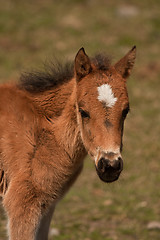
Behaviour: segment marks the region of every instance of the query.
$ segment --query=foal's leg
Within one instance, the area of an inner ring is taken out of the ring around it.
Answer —
[[[36,236],[36,240],[48,240],[48,236],[49,228],[52,217],[55,207],[54,205],[49,209],[48,213],[43,216],[40,222],[38,230]]]
[[[45,196],[42,196],[41,193],[35,192],[35,190],[32,186],[32,184],[28,182],[21,179],[16,181],[12,182],[11,181],[9,188],[4,197],[3,204],[7,212],[9,221],[8,223],[9,231],[9,239],[12,240],[34,240],[39,227],[40,221],[42,217],[43,211],[43,206],[45,198]]]

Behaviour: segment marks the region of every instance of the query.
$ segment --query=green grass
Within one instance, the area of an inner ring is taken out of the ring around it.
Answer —
[[[100,181],[90,159],[86,159],[84,171],[70,191],[57,207],[52,223],[52,227],[57,228],[60,233],[54,240],[95,240],[103,239],[108,240],[150,240],[160,240],[160,229],[147,230],[147,224],[152,221],[160,221],[160,193],[159,189],[160,175],[160,159],[159,155],[160,149],[160,80],[160,50],[159,46],[160,28],[159,12],[160,4],[159,0],[125,1],[115,0],[111,1],[85,0],[72,0],[56,1],[46,0],[24,1],[16,0],[12,1],[6,0],[0,7],[0,78],[1,82],[18,79],[19,73],[24,70],[42,66],[42,62],[55,56],[73,59],[78,49],[84,46],[89,56],[98,51],[104,51],[113,56],[113,61],[117,60],[127,52],[133,45],[137,45],[137,57],[136,64],[131,77],[128,82],[131,111],[125,124],[123,157],[125,161],[124,169],[119,181],[111,184],[105,184]],[[0,218],[0,240],[5,240],[5,227],[6,223],[5,215],[1,213]]]

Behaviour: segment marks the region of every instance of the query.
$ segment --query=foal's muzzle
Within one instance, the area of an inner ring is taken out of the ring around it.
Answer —
[[[98,175],[102,181],[107,182],[111,182],[116,181],[119,177],[120,174],[123,169],[123,161],[121,157],[118,157],[118,159],[112,160],[107,159],[102,157],[98,162],[96,168]]]

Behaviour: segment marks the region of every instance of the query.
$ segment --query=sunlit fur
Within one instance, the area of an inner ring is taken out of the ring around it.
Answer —
[[[22,77],[21,82],[17,84],[3,84],[0,88],[0,194],[2,198],[2,202],[8,217],[8,231],[10,240],[46,240],[52,215],[57,202],[61,199],[79,175],[83,167],[83,162],[87,152],[95,162],[97,172],[102,181],[109,182],[117,180],[122,170],[121,150],[124,118],[123,113],[127,111],[129,103],[125,78],[129,75],[135,60],[135,47],[130,52],[113,66],[109,65],[105,58],[98,57],[91,60],[86,54],[84,49],[80,49],[76,56],[74,66],[72,65],[64,71],[61,67],[57,72],[51,67],[49,73],[43,74],[33,73]],[[109,108],[102,102],[98,100],[98,94],[97,87],[102,87],[105,83],[110,85],[113,94],[117,101]],[[109,164],[108,170],[105,169],[106,164]]]

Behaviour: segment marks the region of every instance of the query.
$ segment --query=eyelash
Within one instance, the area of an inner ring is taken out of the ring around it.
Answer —
[[[90,118],[90,117],[89,113],[80,108],[79,111],[81,115],[82,118]]]

